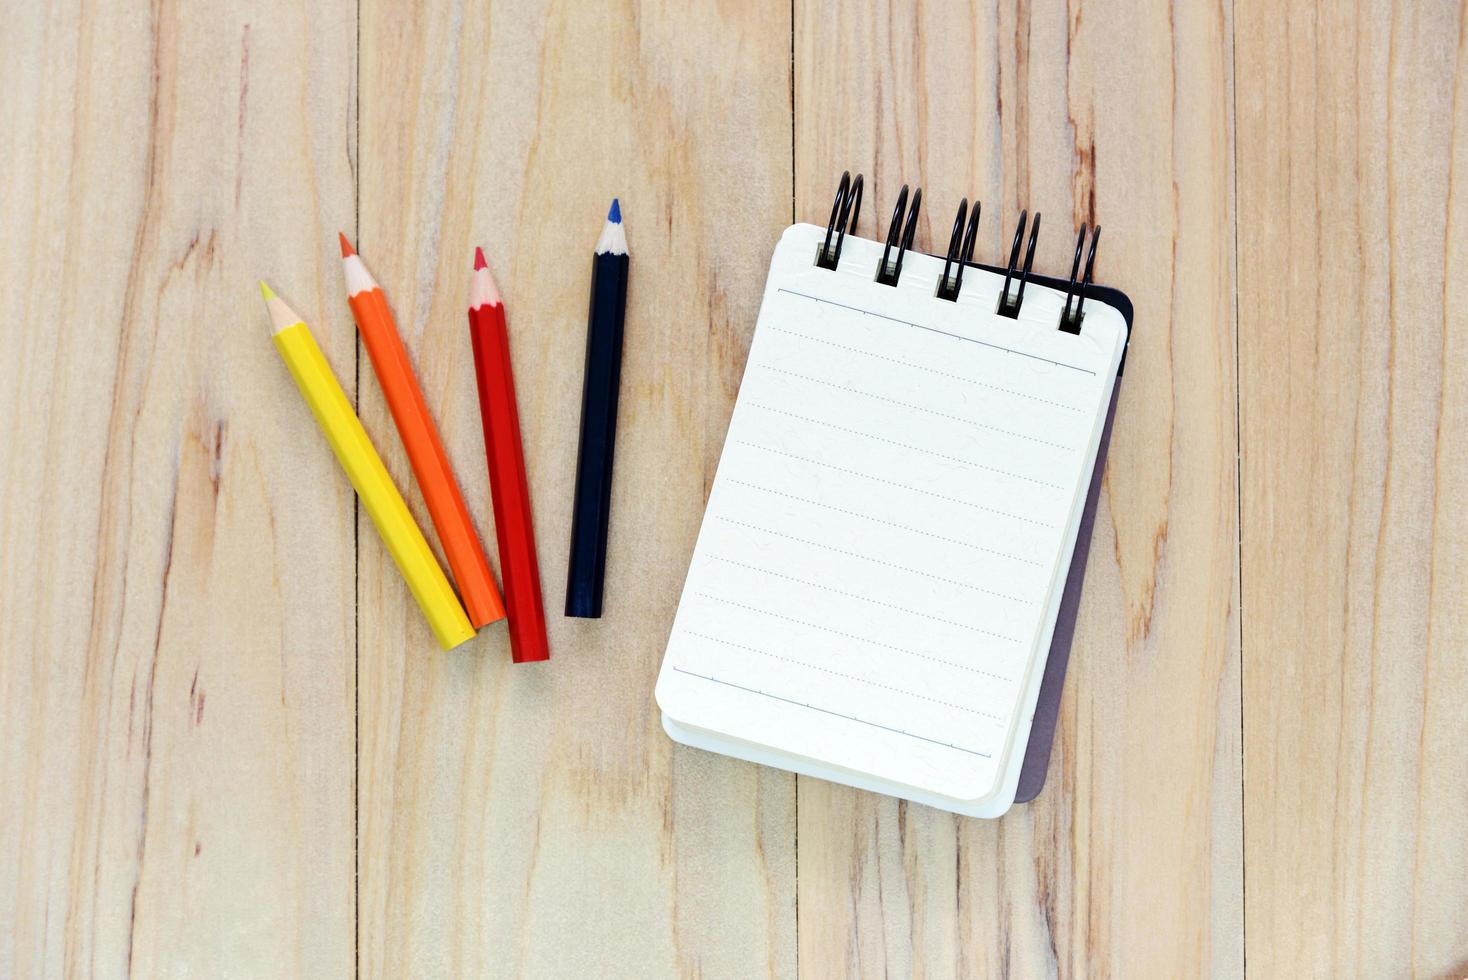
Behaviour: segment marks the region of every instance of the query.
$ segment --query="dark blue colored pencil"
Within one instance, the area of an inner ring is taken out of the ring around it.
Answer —
[[[619,203],[614,199],[594,253],[584,381],[565,611],[567,617],[598,618],[602,613],[612,482],[614,449],[629,262]]]

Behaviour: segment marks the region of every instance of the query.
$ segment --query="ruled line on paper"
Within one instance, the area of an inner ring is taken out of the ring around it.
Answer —
[[[980,587],[955,579],[948,578],[835,546],[803,538],[722,515],[712,514],[713,518],[730,524],[847,556],[869,561],[891,568],[950,584],[979,591],[989,591]],[[952,539],[942,538],[973,549],[1037,567],[1042,567],[1042,563]]]
[[[818,378],[770,365],[756,365],[760,369],[773,372],[811,383],[833,388],[971,426],[1068,452],[1073,451],[1071,447],[1007,429],[907,402],[824,379]]]
[[[989,754],[963,746],[945,742],[850,715],[802,702],[693,671],[674,665],[673,671],[757,695],[858,723],[987,759],[992,758]]]
[[[837,629],[746,604],[735,600],[705,592],[698,592],[699,597],[827,633],[892,651],[909,655],[958,669],[982,674],[1008,682],[1009,679],[995,673],[882,642],[866,636],[850,633]],[[1004,638],[1009,642],[1018,643],[1014,638]]]
[[[919,693],[896,687],[856,675],[846,673],[728,640],[685,629],[686,634],[714,643],[758,654],[845,679],[868,685],[956,710],[980,716],[998,722],[1004,720],[998,716],[972,707],[945,701]]]
[[[934,450],[926,449],[835,423],[802,415],[783,409],[751,401],[752,407],[809,423],[826,427],[870,439],[910,451],[929,455],[951,462],[967,466],[977,465],[967,460]]]
[[[809,498],[803,497],[730,477],[727,482],[736,485],[778,496],[845,515],[858,517],[896,529],[967,547],[976,547],[960,540],[889,521],[882,518],[846,509]]]
[[[762,574],[841,595],[868,603],[944,624],[972,630],[1001,638],[1009,638],[980,628],[935,616],[905,607],[896,605],[768,569],[716,554],[711,553],[708,557]],[[1034,605],[1029,600],[951,580],[943,579],[949,582],[979,591],[995,597],[1024,605]]]
[[[1094,376],[1095,371],[1030,353],[943,330],[937,328],[837,302],[779,286],[778,291],[805,298],[816,302],[834,306],[949,337],[962,341],[979,344],[983,346],[1088,374]]]
[[[798,338],[907,367],[1044,404],[1076,413],[1084,413],[1084,409],[1053,400],[991,384],[987,382],[909,361],[807,334],[772,324],[764,329],[793,336]]]
[[[848,427],[751,401],[751,407],[844,432],[912,451],[929,455],[972,468],[988,471],[1048,488],[1063,491],[1065,488],[1057,484],[992,467],[936,451],[914,446],[857,429]]]
[[[903,484],[886,478],[851,469],[825,461],[811,458],[751,442],[740,440],[735,444],[782,456],[802,462],[828,468],[850,475],[857,476],[900,489],[973,508],[1047,529],[1054,526],[1027,517],[998,510],[970,501]],[[900,529],[972,547],[976,546],[921,530],[891,523],[875,517],[837,508],[830,508],[840,512],[887,524]],[[814,501],[806,501],[820,506],[827,506]],[[1015,558],[1019,561],[1030,561],[1027,559]],[[1043,563],[1029,562],[1038,566]]]

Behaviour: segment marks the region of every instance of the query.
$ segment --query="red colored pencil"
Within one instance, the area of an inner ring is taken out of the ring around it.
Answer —
[[[503,303],[481,249],[476,250],[468,316],[478,388],[510,641],[513,663],[547,660],[549,653],[531,510]]]

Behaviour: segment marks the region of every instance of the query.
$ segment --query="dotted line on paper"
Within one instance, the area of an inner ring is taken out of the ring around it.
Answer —
[[[810,546],[819,548],[850,557],[854,557],[890,568],[921,576],[941,582],[1005,598],[1013,597],[959,580],[952,579],[827,544],[806,539],[720,515],[713,515],[718,519],[731,524]],[[1013,557],[976,546],[968,545],[975,549],[1008,558]],[[1040,567],[1040,563],[1016,558],[1015,560]]]
[[[771,326],[767,329],[851,352],[856,353],[963,382],[1070,411],[1079,413],[1083,410],[1074,406],[994,385],[964,376],[847,345],[780,327]]]
[[[1070,452],[1071,448],[1064,445],[973,420],[895,399],[889,397],[772,366],[764,365],[763,369],[817,384],[860,395],[891,404],[983,429],[1065,451]]]
[[[867,603],[959,628],[970,630],[999,638],[1006,638],[999,634],[963,623],[946,619],[865,596],[760,567],[722,556],[710,554],[710,558],[728,563],[751,571],[851,598]],[[991,592],[995,596],[1026,605],[1031,604],[1024,600],[1010,596]]]
[[[864,725],[977,756],[986,759],[991,759],[990,754],[960,745],[949,743],[875,722],[753,688],[719,678],[697,673],[680,666],[674,665],[672,671],[732,688]]]
[[[849,510],[811,499],[731,478],[730,483],[763,492],[849,516],[861,518],[903,531],[962,546],[969,546],[966,542],[862,513]]]
[[[836,471],[868,479],[897,488],[985,511],[994,514],[1048,529],[1053,526],[1040,521],[987,507],[973,502],[923,489],[909,486],[895,481],[854,470],[820,460],[810,458],[753,443],[740,441],[738,444],[814,465],[823,466]],[[868,518],[883,523],[887,523],[878,518]],[[927,534],[928,532],[916,531],[916,533]],[[934,537],[942,537],[935,535],[928,535]],[[854,516],[868,516],[858,514]],[[840,508],[829,508],[835,510]],[[902,525],[891,525],[897,527]]]
[[[849,633],[836,629],[745,604],[731,599],[700,592],[701,597],[824,632],[938,663],[958,669],[966,670],[1005,681],[1010,680],[994,673],[967,665],[957,663],[889,644],[863,636]],[[1020,642],[1009,637],[998,637],[1012,643]]]
[[[926,454],[965,466],[984,470],[1049,488],[1060,490],[1065,488],[1055,484],[977,463],[936,451],[925,449],[834,423],[801,415],[781,409],[752,402],[752,407],[799,420],[809,423],[823,426],[913,451]]]
[[[915,692],[890,686],[876,681],[776,654],[735,642],[710,636],[689,630],[688,634],[708,641],[762,655],[842,678],[866,684],[956,710],[974,714],[997,721],[1003,721],[1000,717],[991,713],[934,698]]]
[[[941,335],[965,342],[976,344],[1024,357],[1093,375],[1097,372],[1086,368],[987,341],[931,326],[891,316],[871,310],[800,292],[783,287],[779,287],[778,291],[849,310],[854,312]]]
[[[834,423],[812,418],[782,409],[756,403],[751,403],[753,407],[799,420],[867,438],[911,451],[923,453],[963,465],[973,465],[967,460],[940,452],[925,449]]]

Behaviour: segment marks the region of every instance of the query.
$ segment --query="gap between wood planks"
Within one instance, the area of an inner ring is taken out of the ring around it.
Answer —
[[[1234,251],[1231,258],[1234,301],[1232,316],[1234,331],[1235,377],[1236,527],[1235,531],[1237,606],[1239,724],[1240,878],[1240,950],[1242,975],[1247,979],[1247,885],[1249,876],[1247,870],[1247,755],[1244,748],[1246,703],[1244,682],[1245,660],[1244,653],[1242,559],[1242,454],[1240,344],[1238,256],[1239,252],[1237,100],[1237,24],[1230,17],[1230,110],[1229,131],[1232,148],[1232,183],[1233,199],[1230,211],[1233,228]]]
[[[352,785],[353,823],[353,977],[361,980],[360,939],[360,810],[359,795],[360,773],[360,552],[359,541],[360,499],[353,494],[353,602],[354,606],[353,719],[353,762]],[[354,202],[354,233],[358,246],[362,246],[360,214],[360,103],[361,81],[361,0],[356,1],[356,33],[354,57],[352,158]],[[360,417],[360,367],[362,347],[360,335],[354,332],[354,407]]]

